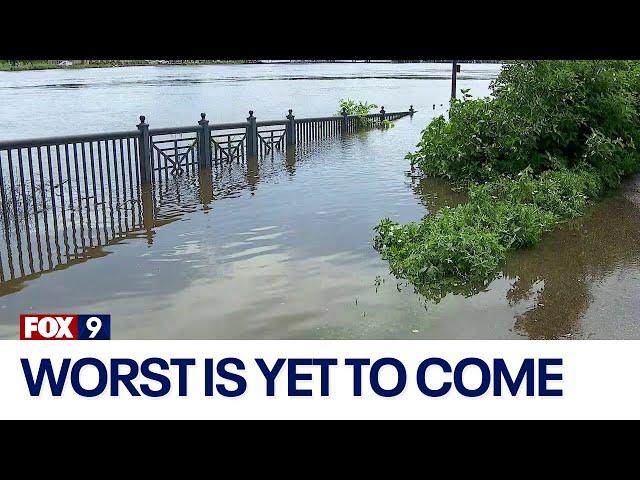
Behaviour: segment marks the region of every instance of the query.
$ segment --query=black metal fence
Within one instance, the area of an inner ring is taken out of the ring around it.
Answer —
[[[157,184],[161,193],[170,176],[248,158],[263,158],[285,149],[292,150],[321,139],[347,134],[362,128],[373,128],[383,125],[386,120],[395,120],[415,113],[412,106],[408,111],[386,113],[383,107],[379,113],[364,116],[344,115],[329,117],[296,119],[292,111],[282,120],[258,121],[251,110],[246,122],[209,125],[204,112],[198,124],[184,127],[151,129],[142,115],[136,130],[108,133],[0,142],[0,234],[5,242],[0,247],[0,282],[32,275],[60,267],[66,259],[84,255],[94,247],[116,242],[144,224],[145,209],[141,200],[153,190],[148,185]],[[147,203],[156,201],[150,197]]]
[[[65,138],[26,140],[10,144],[0,143],[0,190],[2,233],[6,247],[6,264],[0,256],[0,281],[4,281],[5,276],[12,278],[17,274],[14,270],[18,268],[22,277],[28,271],[42,270],[47,262],[51,265],[59,262],[62,249],[68,254],[74,243],[78,242],[84,247],[103,242],[103,238],[125,228],[122,224],[129,221],[128,209],[132,208],[133,199],[138,197],[141,186],[139,177],[138,132],[117,132],[98,136],[90,135]],[[115,213],[105,205],[116,205]],[[28,258],[23,258],[23,252],[29,252]],[[11,262],[12,253],[17,262]],[[40,265],[35,268],[33,261]],[[52,249],[52,243],[58,247]]]

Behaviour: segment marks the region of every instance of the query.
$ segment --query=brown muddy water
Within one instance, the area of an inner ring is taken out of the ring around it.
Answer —
[[[20,312],[111,313],[113,338],[259,339],[264,338],[388,339],[405,338],[485,339],[518,338],[640,338],[640,181],[635,179],[591,208],[588,214],[547,234],[539,247],[511,255],[499,276],[478,292],[453,292],[436,304],[425,300],[403,281],[395,279],[372,246],[373,228],[383,216],[406,222],[465,199],[443,182],[413,175],[403,157],[418,141],[420,131],[434,115],[444,112],[449,87],[447,65],[295,65],[164,67],[0,73],[0,139],[128,129],[143,112],[153,127],[180,125],[197,120],[202,110],[214,121],[240,121],[252,107],[259,119],[281,118],[289,107],[300,117],[333,114],[339,98],[358,98],[384,104],[387,111],[405,110],[412,103],[419,113],[399,120],[393,130],[365,132],[322,141],[291,156],[277,154],[256,162],[230,164],[202,174],[184,174],[137,198],[133,216],[122,210],[127,234],[113,240],[73,245],[68,253],[51,238],[52,252],[24,246],[21,259],[12,245],[13,271],[9,272],[7,244],[0,243],[4,280],[0,281],[0,338],[16,338]],[[459,87],[484,96],[499,67],[490,65],[464,65]]]

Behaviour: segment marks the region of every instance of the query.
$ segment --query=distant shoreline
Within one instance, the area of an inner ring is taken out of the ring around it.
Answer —
[[[192,63],[172,63],[169,61],[141,61],[138,63],[78,63],[70,65],[61,65],[44,61],[25,62],[19,61],[15,65],[5,60],[0,60],[0,71],[7,71],[58,70],[70,70],[90,68],[120,68],[146,66],[187,66],[210,65],[290,65],[313,64],[396,64],[439,63],[451,63],[443,60],[420,60],[410,61],[372,60],[368,61],[360,60],[355,61],[341,60],[332,61],[296,60],[291,61],[285,60],[280,61],[276,60],[256,60],[252,61],[242,60],[227,60],[195,61]],[[476,64],[486,63],[490,64],[499,63],[503,61],[492,60],[488,61],[476,61],[458,61],[461,63],[472,63]]]
[[[44,70],[72,70],[90,68],[117,68],[147,66],[186,66],[209,65],[240,64],[247,63],[244,61],[217,61],[190,63],[172,63],[150,62],[148,61],[136,63],[78,63],[70,65],[60,65],[56,63],[49,63],[45,61],[31,62],[22,62],[12,65],[9,61],[0,60],[0,71],[21,71]]]

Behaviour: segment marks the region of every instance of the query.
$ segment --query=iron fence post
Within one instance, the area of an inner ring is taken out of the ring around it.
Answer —
[[[150,144],[149,125],[145,122],[146,117],[143,115],[139,117],[141,123],[136,126],[140,132],[138,141],[139,147],[140,167],[140,180],[142,184],[147,184],[152,182],[152,166]]]
[[[385,106],[382,106],[380,111],[381,117],[381,123],[384,122],[385,118],[385,112],[386,114],[384,107]]]
[[[451,97],[452,99],[456,99],[456,90],[457,78],[458,66],[458,62],[454,60],[452,63],[452,74],[451,93]]]
[[[292,109],[289,108],[287,118],[288,122],[286,125],[286,142],[287,146],[292,146],[296,144],[295,127],[295,117],[292,113]]]
[[[254,111],[250,110],[247,119],[248,124],[246,130],[247,156],[257,156],[258,152],[258,142],[256,121],[256,117],[253,116],[253,112]]]
[[[211,165],[211,131],[209,125],[209,121],[205,119],[206,115],[205,113],[201,113],[201,120],[197,123],[202,127],[198,134],[198,164],[200,168],[205,168]]]
[[[346,108],[343,108],[342,113],[342,133],[347,133],[348,119]]]

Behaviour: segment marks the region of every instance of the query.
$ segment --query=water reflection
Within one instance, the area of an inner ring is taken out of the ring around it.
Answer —
[[[290,176],[294,176],[296,169],[296,155],[295,146],[286,150],[285,157],[285,164],[286,170]]]
[[[56,211],[53,217],[61,221],[49,226],[49,220],[52,216],[50,212],[46,212],[42,215],[32,216],[27,211],[25,225],[13,230],[5,225],[1,226],[3,242],[0,242],[0,297],[20,291],[29,282],[49,273],[59,271],[92,259],[104,257],[109,253],[104,247],[116,245],[126,240],[144,236],[151,244],[154,226],[152,193],[143,191],[142,202],[132,200],[127,206],[122,204],[107,206],[87,201],[87,216],[83,218],[82,212],[85,208],[78,203],[75,210],[70,206],[65,209]],[[28,268],[25,268],[25,259],[28,259]],[[28,241],[22,242],[23,236]]]
[[[91,241],[87,221],[79,222],[79,213],[88,211],[84,203],[66,212],[73,222],[60,222],[57,229],[29,221],[29,235],[22,237],[21,250],[0,245],[4,269],[0,296],[14,295],[52,273],[52,277],[79,264],[120,256],[127,262],[126,244],[133,242],[146,244],[149,252],[138,254],[143,264],[117,261],[96,271],[122,276],[114,285],[100,287],[107,306],[121,320],[128,317],[149,323],[167,317],[166,312],[183,305],[198,322],[188,327],[166,325],[141,333],[137,322],[120,329],[120,338],[458,338],[490,338],[511,333],[526,338],[640,337],[640,327],[630,319],[625,326],[601,326],[613,304],[605,301],[598,311],[590,313],[601,284],[604,292],[638,290],[639,278],[621,279],[620,271],[640,271],[640,206],[632,197],[638,182],[594,205],[588,215],[547,234],[538,247],[511,255],[497,279],[482,285],[448,288],[437,308],[414,293],[412,287],[386,277],[387,285],[374,285],[373,278],[387,267],[370,247],[371,229],[384,211],[409,212],[406,189],[428,215],[445,205],[454,206],[466,200],[464,193],[452,190],[448,182],[407,174],[392,182],[383,182],[379,176],[356,175],[354,165],[343,162],[355,152],[364,153],[360,172],[366,172],[368,142],[357,134],[326,147],[233,162],[168,178],[142,190],[125,205],[98,205],[99,218],[115,219],[92,227]],[[632,316],[638,307],[628,298],[622,298],[623,310]],[[361,200],[354,185],[368,188]],[[97,301],[96,292],[84,292],[84,296]],[[309,185],[323,185],[323,189],[308,190]],[[160,245],[155,241],[168,228]],[[32,235],[37,227],[43,231],[41,236]],[[247,201],[260,191],[261,199]],[[504,321],[503,332],[495,329]],[[138,268],[143,279],[134,277]],[[292,184],[278,188],[278,183]]]
[[[203,109],[212,123],[237,122],[253,108],[259,120],[284,118],[290,107],[298,117],[324,117],[335,112],[340,98],[357,98],[385,105],[388,111],[406,109],[411,103],[418,112],[413,118],[400,119],[394,129],[324,139],[302,147],[294,154],[252,161],[226,163],[209,171],[160,178],[152,191],[133,192],[119,208],[112,207],[109,190],[104,205],[108,234],[105,238],[103,205],[97,201],[100,236],[97,240],[95,205],[71,211],[65,200],[66,221],[53,226],[53,215],[48,214],[48,242],[41,200],[35,202],[40,222],[32,221],[33,202],[29,203],[29,232],[39,229],[45,275],[39,273],[37,235],[29,235],[37,276],[21,277],[18,251],[22,251],[26,274],[30,274],[27,239],[21,236],[22,248],[17,249],[13,216],[9,217],[14,278],[10,279],[4,236],[0,236],[0,258],[5,268],[0,303],[0,338],[17,338],[17,316],[24,311],[102,311],[112,313],[116,338],[402,338],[426,312],[411,289],[376,292],[372,281],[389,269],[372,248],[373,227],[385,215],[404,222],[420,218],[427,211],[404,174],[408,164],[402,157],[414,148],[421,130],[432,116],[443,112],[432,109],[432,104],[445,104],[449,94],[449,65],[358,65],[152,67],[0,73],[0,121],[3,139],[132,129],[144,112],[153,127],[195,124]],[[489,82],[500,66],[471,65],[462,69],[471,78],[459,84],[479,96],[486,95]],[[65,198],[96,197],[89,163],[90,190],[64,185]],[[64,246],[64,223],[67,227],[69,254],[63,246],[58,263],[54,231]],[[48,198],[60,192],[54,163],[54,186],[44,186]],[[80,84],[80,88],[42,88],[38,86]],[[47,243],[52,251],[51,267],[47,261]],[[111,144],[108,152],[113,165],[114,156]],[[71,179],[77,169],[72,161]],[[424,80],[434,75],[442,80]],[[36,195],[42,194],[37,182]]]
[[[24,311],[88,311],[112,313],[115,338],[249,338],[640,338],[640,267],[638,263],[638,204],[627,191],[604,200],[586,217],[546,235],[540,247],[512,255],[497,278],[475,289],[452,289],[436,306],[388,273],[388,265],[372,248],[373,227],[385,216],[400,222],[415,221],[445,205],[453,206],[466,200],[445,182],[407,174],[406,153],[414,150],[422,129],[438,113],[431,105],[445,104],[450,93],[447,81],[423,80],[418,76],[450,75],[450,68],[419,66],[360,66],[316,66],[247,68],[243,82],[242,66],[183,69],[161,68],[79,70],[0,75],[0,118],[4,138],[41,136],[43,123],[49,135],[129,129],[140,113],[149,113],[154,127],[193,123],[205,105],[212,105],[212,122],[232,122],[246,117],[248,108],[256,108],[260,118],[282,118],[292,105],[300,117],[331,115],[339,98],[361,98],[402,109],[412,103],[420,113],[398,121],[396,128],[324,139],[272,157],[242,160],[176,176],[162,176],[152,189],[132,190],[129,180],[119,201],[116,192],[95,190],[89,162],[89,186],[58,185],[55,162],[52,185],[22,181],[19,172],[6,189],[9,215],[0,222],[0,338],[17,338],[17,316]],[[42,192],[58,201],[63,190],[65,204],[59,203],[60,216],[43,214]],[[488,80],[463,80],[477,97],[487,94]],[[104,88],[38,89],[39,84],[66,84],[75,82]],[[218,82],[211,88],[181,81],[185,78]],[[28,202],[11,204],[11,188]],[[490,68],[477,66],[477,79],[485,77]],[[72,163],[70,177],[78,185],[75,171],[84,172]],[[383,77],[387,80],[355,80],[356,76]],[[318,82],[315,77],[347,77],[343,79]],[[299,74],[309,81],[284,81]],[[75,203],[77,191],[89,205]],[[415,78],[400,78],[405,70]]]
[[[407,177],[411,183],[411,187],[420,203],[425,206],[427,210],[427,214],[432,214],[436,212],[444,206],[454,207],[467,201],[467,196],[463,189],[453,188],[450,182],[440,178],[428,177],[421,175],[417,171],[407,172]]]
[[[425,297],[427,306],[445,302],[444,312],[462,308],[463,313],[457,313],[470,321],[493,322],[511,318],[511,331],[517,335],[532,339],[587,338],[640,338],[640,319],[637,314],[640,306],[640,176],[625,182],[622,187],[592,206],[586,215],[558,227],[545,235],[542,242],[536,247],[511,253],[501,270],[483,284],[468,284],[463,286],[441,285],[436,288],[420,287],[415,290]],[[465,200],[463,194],[452,191],[446,182],[425,178],[412,179],[412,187],[430,213],[445,205],[454,206]],[[465,336],[451,330],[445,336],[458,337]],[[475,307],[468,313],[463,306],[466,302]],[[493,307],[477,308],[478,303]],[[505,301],[507,310],[500,306]]]
[[[254,195],[259,183],[281,173],[284,168],[290,175],[294,175],[296,161],[305,158],[304,151],[289,150],[286,154],[276,151],[259,159],[255,157],[240,158],[226,163],[221,162],[212,168],[197,170],[188,169],[183,175],[166,175],[162,172],[156,173],[156,182],[151,185],[137,185],[126,202],[97,197],[69,195],[72,204],[56,209],[44,196],[42,203],[46,207],[34,210],[35,216],[25,207],[8,200],[0,205],[0,211],[6,212],[7,221],[0,223],[0,232],[3,240],[0,244],[0,297],[18,292],[30,282],[46,274],[66,269],[93,259],[101,258],[111,253],[110,247],[135,239],[144,239],[149,246],[153,245],[157,229],[182,219],[184,215],[201,209],[205,213],[212,211],[215,200],[238,197],[246,191]],[[16,217],[15,223],[8,220],[14,213]],[[53,185],[50,191],[54,191],[60,187]],[[46,193],[48,199],[56,196]]]
[[[592,290],[609,277],[624,269],[640,269],[640,207],[628,196],[639,182],[631,181],[620,191],[606,198],[600,203],[594,206],[588,214],[548,234],[540,246],[511,256],[504,268],[504,275],[514,282],[506,296],[511,305],[531,305],[525,312],[515,317],[514,331],[534,339],[548,339],[577,336],[581,338],[591,336],[583,327],[581,321],[587,313],[594,298]],[[621,280],[615,289],[623,289],[625,283]]]

